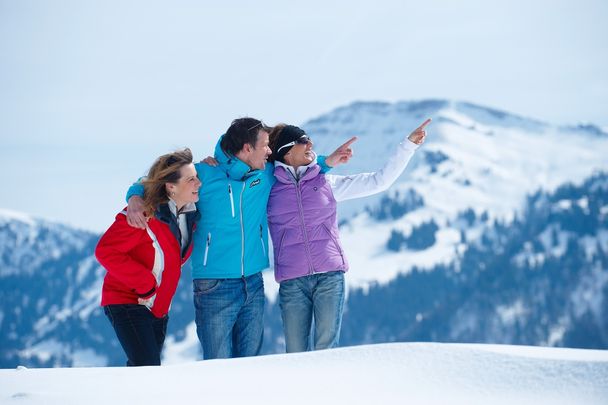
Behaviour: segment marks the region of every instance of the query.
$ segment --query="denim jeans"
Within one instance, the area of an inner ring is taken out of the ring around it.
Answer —
[[[195,315],[197,334],[203,350],[203,359],[210,359],[255,356],[260,353],[263,341],[263,320],[265,299],[262,273],[257,273],[246,278],[230,279],[193,279]]]
[[[338,347],[345,293],[344,274],[341,270],[332,272],[315,274],[281,282],[279,290],[279,299],[286,343],[286,349],[287,353],[306,351],[310,348],[317,350]],[[310,343],[313,321],[314,319],[314,341]]]
[[[146,306],[134,304],[104,305],[104,311],[115,331],[118,339],[127,357],[127,366],[138,366],[161,365],[161,354],[166,334],[168,319],[168,315],[161,318],[156,318]]]

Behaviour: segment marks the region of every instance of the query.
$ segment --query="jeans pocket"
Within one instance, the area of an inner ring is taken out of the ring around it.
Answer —
[[[196,295],[202,295],[211,293],[219,287],[222,281],[223,280],[217,279],[194,279],[193,282],[193,293]]]

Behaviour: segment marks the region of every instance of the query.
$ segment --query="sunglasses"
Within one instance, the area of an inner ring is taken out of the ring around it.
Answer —
[[[304,135],[299,138],[280,147],[277,151],[278,154],[283,148],[294,146],[297,144],[301,144],[305,145],[313,141],[308,136]]]
[[[266,127],[262,121],[259,121],[258,123],[251,127],[247,130],[248,132],[254,129],[259,126],[259,127],[263,128],[267,128]]]

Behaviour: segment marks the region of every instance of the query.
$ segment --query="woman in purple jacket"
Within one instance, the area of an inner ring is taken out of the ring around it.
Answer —
[[[426,133],[424,128],[431,122],[430,118],[399,144],[394,155],[389,158],[384,168],[376,172],[345,176],[326,174],[321,174],[311,140],[303,130],[295,126],[281,124],[274,127],[270,134],[270,146],[273,153],[268,161],[274,162],[276,182],[272,189],[267,208],[269,228],[274,248],[274,265],[275,279],[280,283],[279,300],[285,335],[287,352],[308,351],[312,325],[314,320],[314,338],[311,349],[316,350],[337,347],[339,339],[345,293],[344,274],[349,268],[339,237],[336,216],[336,202],[367,196],[386,190],[402,173],[418,146],[423,143]],[[346,162],[350,155],[346,153],[342,163]],[[352,137],[347,146],[357,139]]]

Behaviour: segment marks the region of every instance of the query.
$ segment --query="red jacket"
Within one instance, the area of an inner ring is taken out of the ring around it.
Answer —
[[[197,211],[186,213],[189,233],[188,244],[182,250],[180,243],[179,228],[175,219],[166,204],[160,207],[155,216],[149,220],[147,229],[140,229],[129,226],[126,219],[126,209],[117,215],[115,221],[100,239],[95,251],[96,258],[107,271],[103,284],[101,305],[120,304],[138,304],[138,298],[147,299],[157,294],[150,309],[154,316],[161,317],[167,314],[181,274],[181,268],[192,252],[192,235],[198,215]]]

